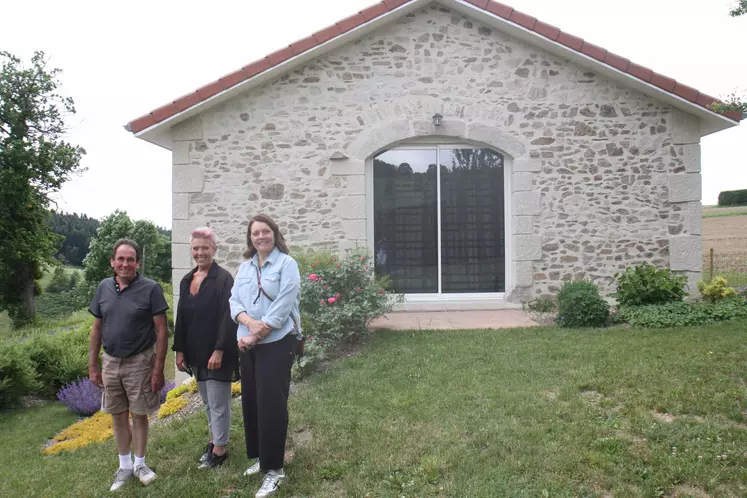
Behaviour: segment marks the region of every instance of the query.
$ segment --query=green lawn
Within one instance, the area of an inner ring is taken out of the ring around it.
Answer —
[[[492,331],[379,332],[358,356],[345,358],[298,386],[291,400],[291,448],[296,458],[287,468],[291,481],[277,496],[372,496],[462,496],[466,497],[523,496],[706,496],[747,496],[747,369],[746,320],[679,330],[562,330],[551,328]],[[46,439],[73,420],[56,404],[0,414],[0,496],[104,496],[117,465],[113,441],[71,454],[46,457],[37,452]],[[148,460],[161,478],[147,489],[134,482],[125,487],[121,496],[252,496],[260,482],[240,475],[246,466],[240,410],[234,410],[230,460],[223,469],[206,473],[197,471],[195,463],[207,435],[204,413],[155,428]]]
[[[7,338],[14,337],[23,337],[31,333],[56,327],[61,322],[63,327],[82,324],[89,315],[83,312],[74,314],[69,318],[58,320],[46,320],[42,317],[38,316],[36,321],[33,325],[19,329],[13,329],[9,318],[7,312],[0,312],[0,342]],[[52,279],[53,271],[49,268],[38,282],[41,288],[45,289]],[[82,269],[71,266],[65,266],[65,272],[69,275],[75,272],[81,272]]]
[[[47,333],[52,334],[77,328],[84,325],[92,323],[92,316],[85,310],[81,310],[63,318],[53,319],[47,319],[39,318],[31,325],[17,329],[12,328],[8,320],[6,325],[0,317],[0,343],[9,339],[15,339],[30,336],[39,333]]]

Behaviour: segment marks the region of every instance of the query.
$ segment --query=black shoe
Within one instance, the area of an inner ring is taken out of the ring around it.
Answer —
[[[209,458],[198,467],[199,469],[209,468],[207,469],[214,468],[220,466],[227,460],[228,456],[228,452],[220,456],[215,454],[211,452]]]
[[[212,442],[208,444],[204,453],[197,462],[201,463],[201,464],[206,462],[212,454],[214,446]]]

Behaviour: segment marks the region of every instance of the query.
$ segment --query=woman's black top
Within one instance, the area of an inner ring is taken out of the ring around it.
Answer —
[[[212,380],[225,381],[235,381],[238,377],[237,325],[230,317],[229,299],[234,280],[229,272],[213,262],[196,295],[190,294],[190,287],[196,268],[186,274],[180,283],[180,293],[175,326],[173,351],[185,353],[185,361],[198,381]],[[208,362],[214,350],[223,350],[222,367],[217,370],[207,370]]]

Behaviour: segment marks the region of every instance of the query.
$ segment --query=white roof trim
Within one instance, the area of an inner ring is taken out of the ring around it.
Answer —
[[[430,3],[438,3],[485,23],[520,40],[556,55],[570,60],[657,100],[664,102],[700,118],[702,136],[736,126],[738,123],[722,115],[673,94],[568,47],[462,0],[415,0],[382,15],[284,62],[252,77],[156,124],[135,133],[136,137],[171,150],[170,128],[179,123],[243,92],[280,76],[309,61],[365,35],[391,21],[393,17],[400,17],[416,10]]]
[[[433,0],[414,0],[361,25],[345,33],[327,41],[264,71],[164,120],[138,132],[134,136],[171,150],[171,140],[169,129],[180,122],[200,113],[213,106],[249,89],[255,87],[289,72],[307,62],[348,43],[353,39],[359,38],[390,22],[392,17],[399,17],[414,11]]]
[[[701,122],[701,137],[738,125],[734,121],[722,115],[673,94],[575,50],[545,37],[537,33],[473,5],[462,0],[438,0],[453,5],[454,9],[464,14],[474,18],[490,19],[493,26],[507,34],[559,56],[570,59],[583,67],[591,68],[596,72],[621,83],[657,100],[662,101],[700,118]]]

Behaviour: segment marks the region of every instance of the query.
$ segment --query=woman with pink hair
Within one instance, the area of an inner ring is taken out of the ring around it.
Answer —
[[[201,458],[199,468],[211,468],[222,465],[228,457],[228,448],[231,419],[231,382],[238,378],[238,351],[236,339],[237,326],[232,319],[229,304],[233,282],[232,275],[214,261],[217,248],[215,233],[207,226],[192,231],[190,244],[192,257],[197,265],[180,282],[179,300],[176,319],[173,349],[176,353],[176,367],[196,377],[198,388],[206,409],[210,434],[208,446]]]

